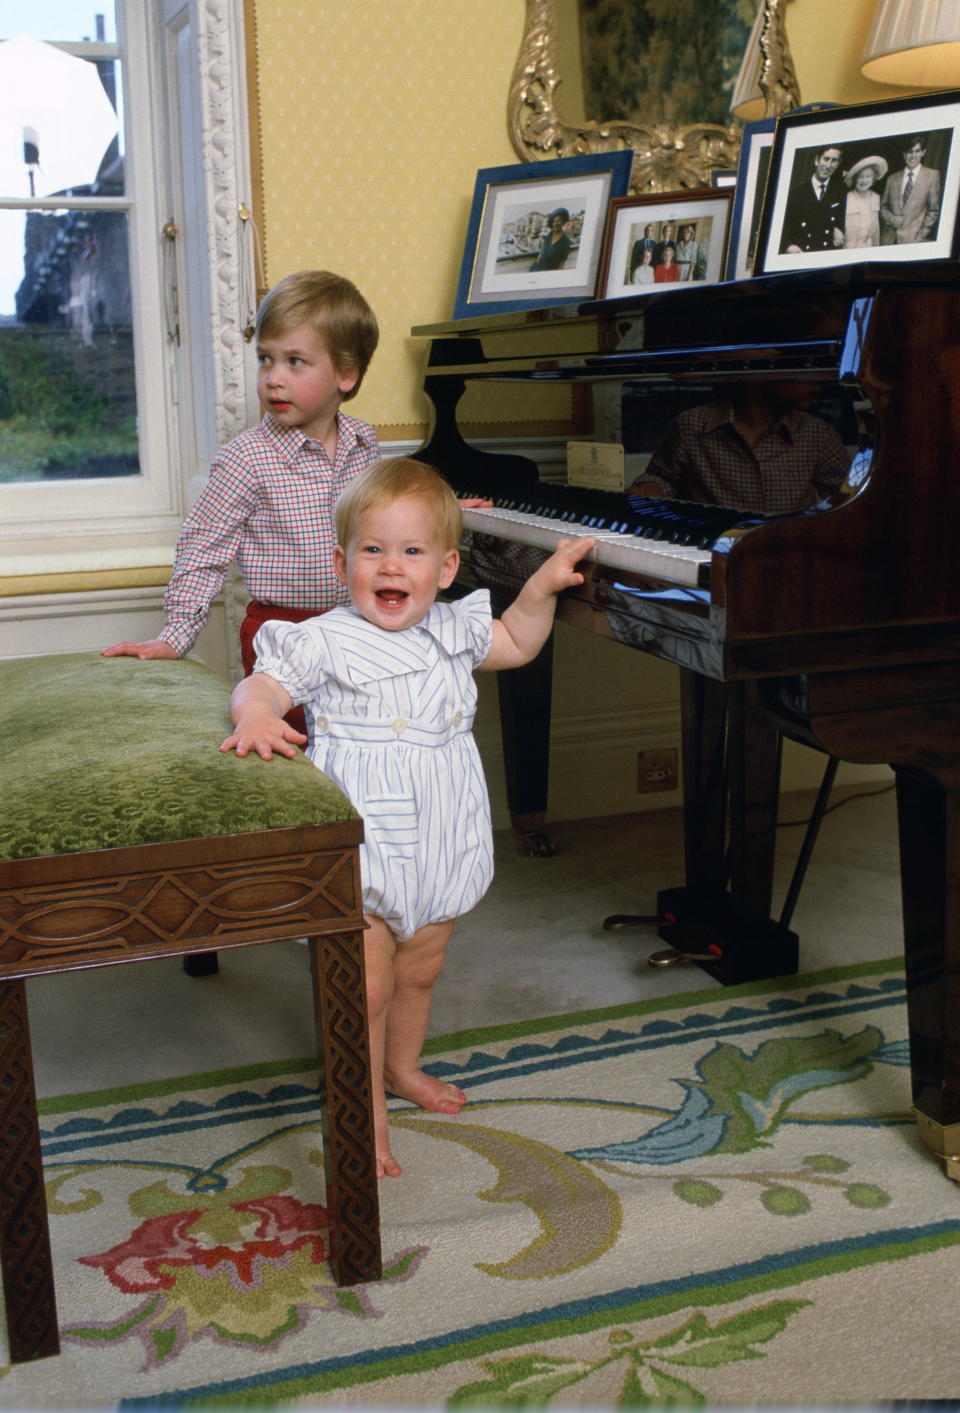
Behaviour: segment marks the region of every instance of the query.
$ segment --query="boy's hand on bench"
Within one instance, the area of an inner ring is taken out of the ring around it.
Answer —
[[[127,641],[118,642],[101,651],[101,655],[108,657],[115,656],[133,656],[142,660],[157,659],[177,660],[181,655],[168,643],[160,638],[139,643]]]

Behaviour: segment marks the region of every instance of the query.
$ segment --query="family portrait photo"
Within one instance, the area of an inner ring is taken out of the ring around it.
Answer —
[[[905,259],[946,258],[955,252],[958,160],[954,147],[956,105],[943,102],[947,95],[937,94],[935,104],[929,98],[834,111],[829,118],[806,114],[815,121],[792,126],[789,114],[775,136],[761,230],[759,268],[764,272],[822,266],[865,259]],[[867,108],[882,109],[874,115]]]
[[[634,293],[714,282],[722,279],[733,192],[731,188],[715,188],[707,194],[700,190],[615,200],[611,204],[611,215],[599,294],[605,299]]]

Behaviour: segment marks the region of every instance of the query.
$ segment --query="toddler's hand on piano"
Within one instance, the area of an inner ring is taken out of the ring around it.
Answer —
[[[585,576],[574,567],[597,544],[593,536],[560,539],[553,553],[526,581],[517,598],[504,612],[500,620],[493,620],[490,650],[480,665],[484,670],[498,670],[521,666],[533,659],[547,640],[554,620],[558,594],[583,582]]]
[[[462,509],[487,509],[493,507],[493,500],[475,497],[460,499],[458,503]]]
[[[596,541],[593,537],[560,538],[554,552],[536,572],[531,579],[541,591],[547,594],[557,594],[566,589],[583,583],[585,575],[574,567],[595,547]]]

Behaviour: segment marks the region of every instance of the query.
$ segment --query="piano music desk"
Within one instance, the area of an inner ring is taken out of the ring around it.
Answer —
[[[376,1165],[373,1142],[358,853],[363,827],[346,798],[302,756],[292,761],[220,754],[216,747],[229,731],[228,686],[205,667],[189,660],[149,662],[81,653],[0,661],[0,739],[4,740],[0,851],[0,1067],[3,1113],[0,1128],[0,1250],[11,1363],[56,1354],[59,1342],[26,1000],[25,979],[58,972],[308,937],[316,1024],[324,1077],[323,1144],[333,1272],[340,1285],[378,1279],[381,1269]]]

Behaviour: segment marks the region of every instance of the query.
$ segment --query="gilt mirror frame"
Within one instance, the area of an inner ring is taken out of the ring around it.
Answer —
[[[712,123],[694,123],[675,127],[664,121],[645,126],[618,119],[569,123],[557,111],[556,96],[562,81],[558,63],[558,24],[555,0],[527,0],[524,33],[509,92],[508,121],[510,139],[521,162],[631,148],[635,153],[629,191],[640,194],[709,186],[713,169],[737,167],[742,124],[735,119],[726,127]],[[800,98],[785,30],[784,13],[789,0],[763,0],[758,82],[769,118],[799,106]]]

